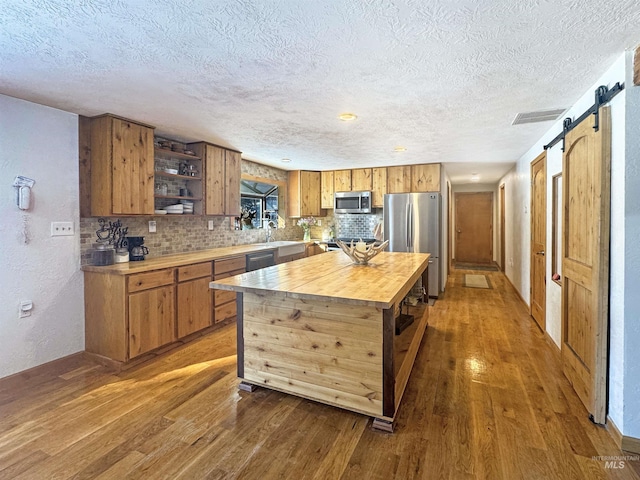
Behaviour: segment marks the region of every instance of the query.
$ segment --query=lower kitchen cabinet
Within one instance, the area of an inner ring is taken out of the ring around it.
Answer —
[[[213,290],[214,300],[214,322],[218,323],[231,318],[236,317],[237,313],[236,294],[237,293],[223,290]],[[246,269],[246,255],[242,256],[214,261],[214,279],[217,280],[240,274],[245,273]]]
[[[129,358],[134,358],[176,340],[175,327],[175,287],[171,285],[133,293],[128,296],[129,342]]]
[[[289,262],[301,259],[306,257],[307,255],[306,251],[301,253],[288,255],[280,256],[276,256],[276,264],[280,264]]]
[[[213,277],[212,260],[193,264],[132,274],[113,274],[85,271],[85,348],[87,353],[122,364],[212,326],[214,322],[214,293],[208,286]]]
[[[212,305],[212,292],[209,288],[209,283],[212,278],[212,265],[210,261],[205,263],[197,264],[178,268],[178,278],[177,297],[178,301],[177,316],[177,334],[179,339],[208,327],[212,324],[212,316],[213,312]]]
[[[205,260],[201,253],[193,254],[199,258],[181,262],[157,259],[155,267],[153,260],[145,265],[116,265],[104,267],[84,266],[85,332],[85,351],[109,366],[126,368],[127,363],[139,363],[169,349],[198,334],[213,331],[217,324],[235,319],[237,315],[236,293],[231,291],[210,289],[210,281],[237,275],[245,272],[247,263],[246,252]],[[285,257],[283,261],[291,261],[306,256],[304,251],[300,254]]]

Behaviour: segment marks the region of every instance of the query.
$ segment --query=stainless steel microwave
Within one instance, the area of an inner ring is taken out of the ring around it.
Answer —
[[[335,192],[334,197],[334,213],[340,214],[345,213],[371,213],[371,191],[353,191],[349,192]]]

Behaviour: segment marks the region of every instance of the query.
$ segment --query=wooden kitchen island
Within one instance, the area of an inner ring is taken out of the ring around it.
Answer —
[[[237,291],[237,335],[238,375],[245,385],[257,385],[318,401],[375,417],[374,426],[390,432],[428,321],[428,309],[425,305],[415,310],[417,314],[413,325],[399,335],[395,335],[395,315],[397,307],[421,276],[426,286],[429,254],[382,252],[367,265],[354,265],[343,252],[336,251],[239,275],[210,283],[211,288]]]

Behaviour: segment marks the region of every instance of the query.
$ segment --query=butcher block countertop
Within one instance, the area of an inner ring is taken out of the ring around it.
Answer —
[[[427,267],[430,255],[423,253],[410,253],[382,252],[370,261],[370,265],[355,265],[342,251],[334,251],[292,262],[278,265],[216,281],[210,283],[210,288],[257,294],[269,292],[275,295],[280,294],[290,298],[319,300],[356,305],[364,305],[384,309],[391,308],[406,295]]]
[[[276,249],[272,246],[249,244],[236,246],[209,249],[180,254],[170,255],[145,259],[144,261],[138,261],[102,266],[86,265],[82,267],[83,271],[121,275],[127,275],[146,272],[166,268],[177,267],[201,262],[205,262],[223,258],[237,256],[259,251]]]

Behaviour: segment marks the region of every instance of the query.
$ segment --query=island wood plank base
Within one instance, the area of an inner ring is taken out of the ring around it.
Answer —
[[[421,308],[414,327],[396,337],[394,311],[397,302],[402,300],[421,274],[425,282],[429,254],[381,254],[378,261],[387,259],[386,269],[380,262],[378,270],[343,262],[341,251],[317,257],[334,257],[328,262],[313,257],[210,283],[212,287],[237,290],[238,326],[237,330],[238,376],[243,381],[240,389],[251,390],[250,385],[258,385],[375,417],[374,427],[390,432],[428,321],[428,307]],[[349,294],[348,288],[338,288],[333,295],[296,295],[296,291],[311,292],[309,284],[318,281],[312,272],[322,271],[325,282],[353,275],[354,270],[359,275],[368,275],[371,284],[382,284],[380,274],[386,282],[386,292],[378,291],[374,302],[342,297]],[[273,285],[286,285],[287,291],[276,288],[257,288],[258,272]],[[389,274],[400,266],[405,268],[403,281],[399,272]],[[422,257],[416,262],[416,257],[401,259],[401,255]],[[301,271],[307,272],[305,281]]]

